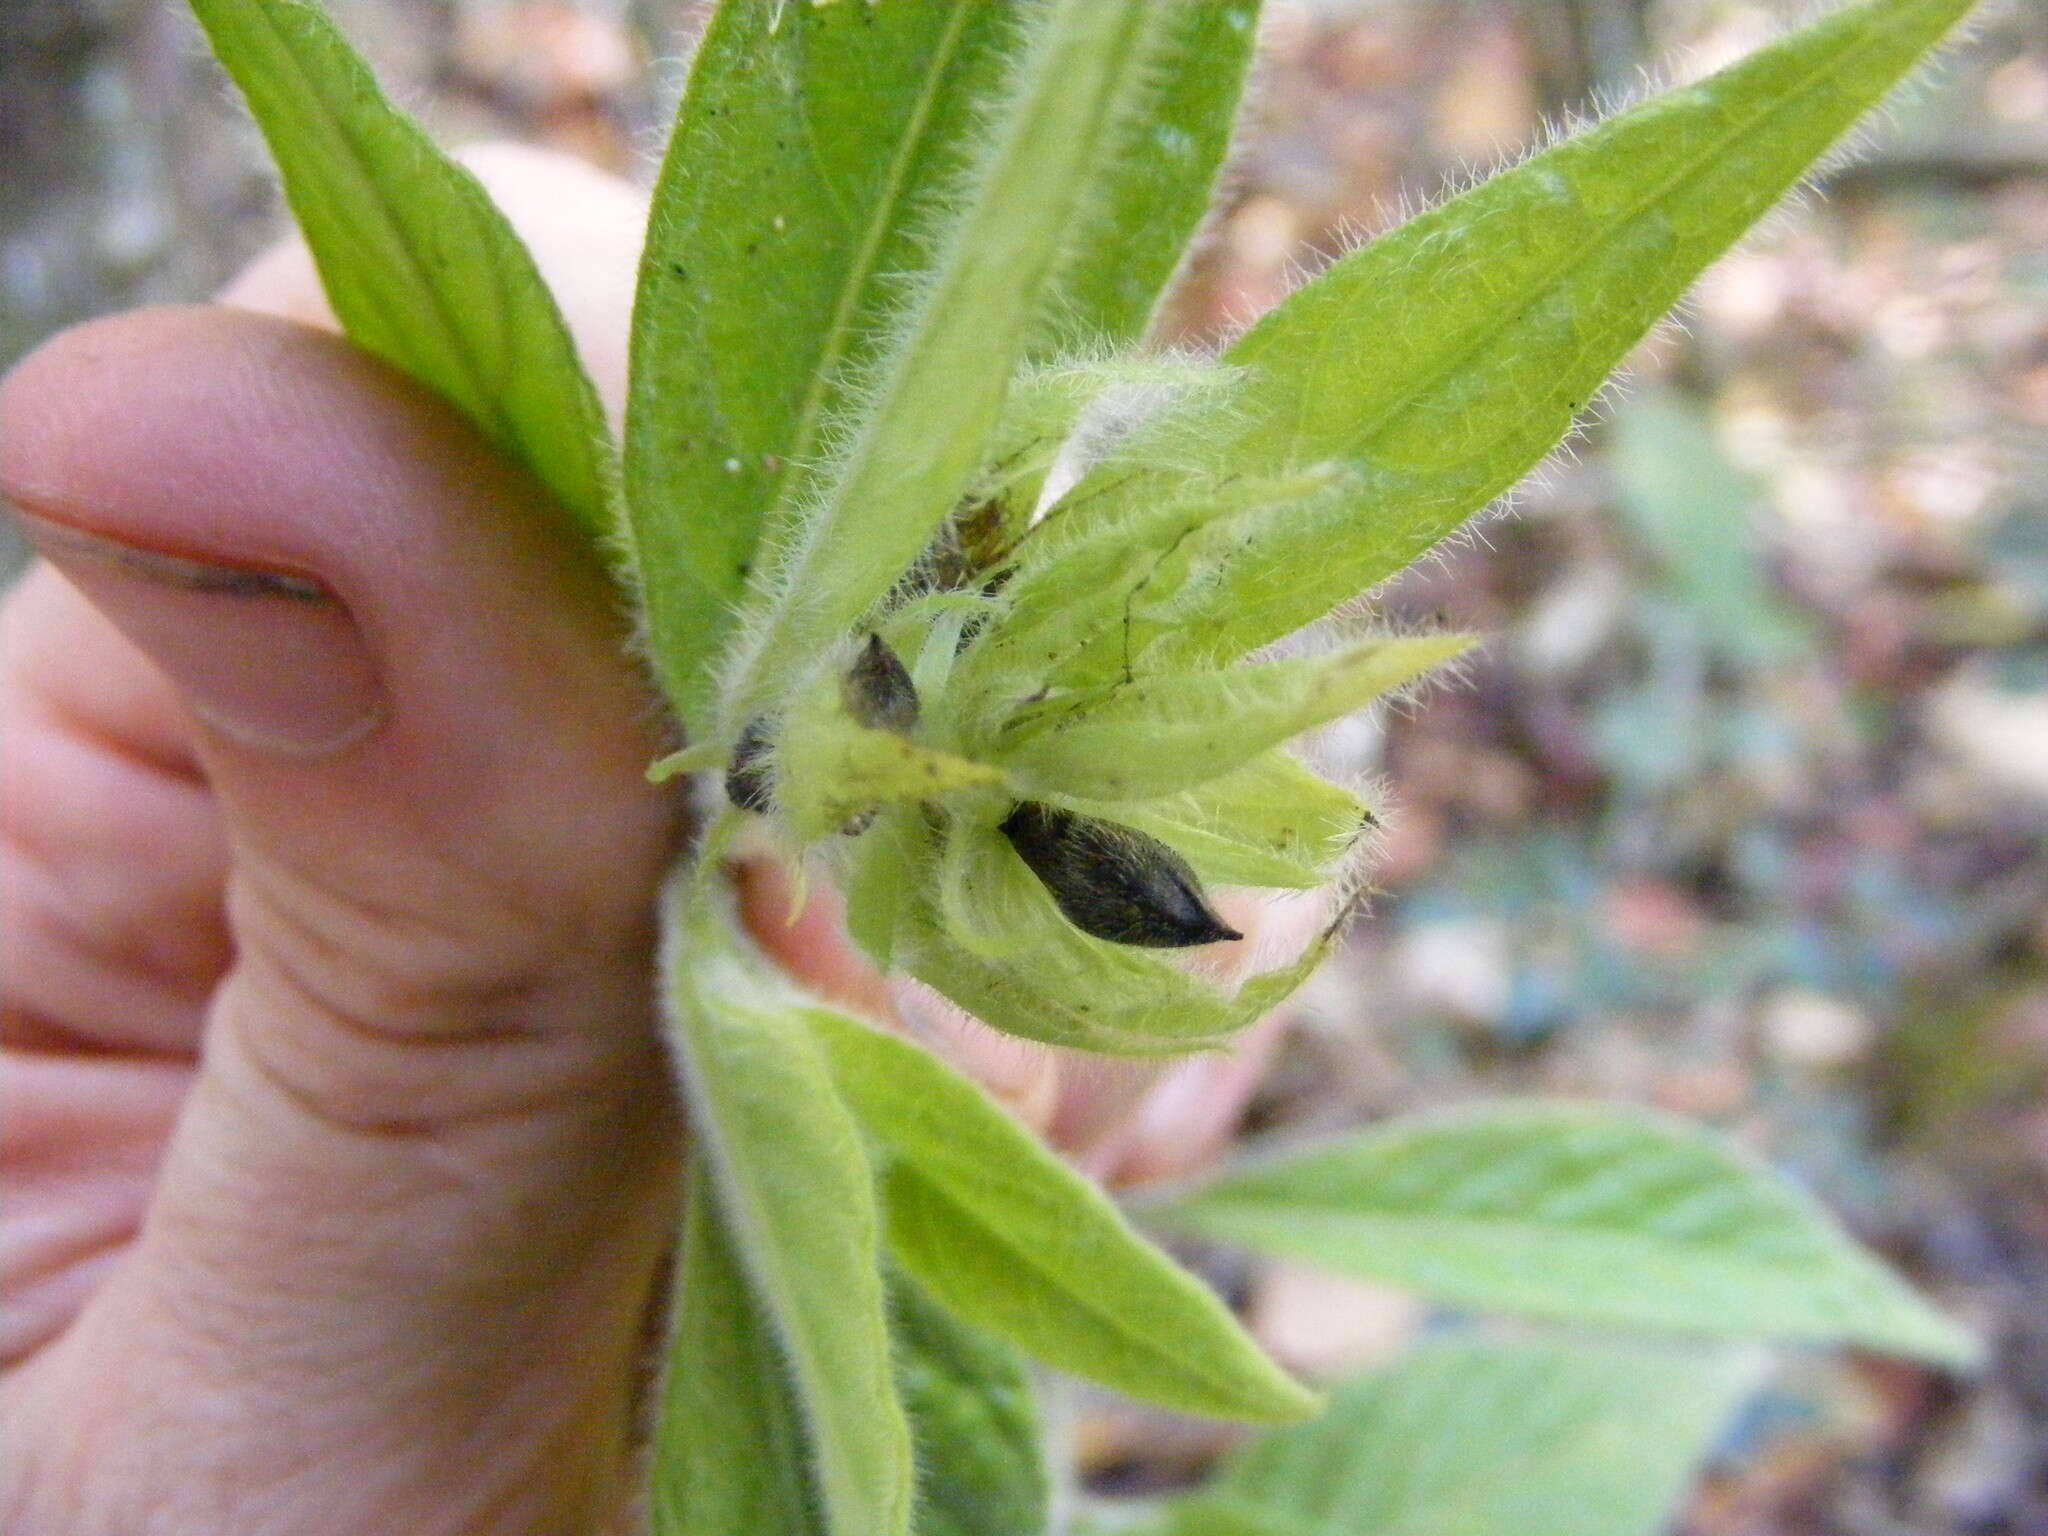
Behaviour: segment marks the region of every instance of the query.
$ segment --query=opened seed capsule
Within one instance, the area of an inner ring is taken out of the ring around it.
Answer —
[[[846,707],[855,720],[869,728],[908,734],[918,722],[920,707],[914,684],[902,661],[878,634],[870,633],[868,641],[843,681]]]
[[[1165,843],[1135,830],[1028,800],[1020,803],[999,827],[1021,859],[1042,882],[1064,916],[1085,933],[1108,941],[1150,948],[1180,948],[1243,937],[1210,908],[1192,868]]]

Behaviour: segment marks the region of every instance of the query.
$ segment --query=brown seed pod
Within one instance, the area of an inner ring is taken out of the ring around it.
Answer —
[[[759,814],[767,813],[772,804],[772,774],[768,760],[772,739],[769,723],[765,718],[756,718],[743,728],[724,778],[724,787],[731,802],[740,809]]]
[[[908,734],[919,719],[919,701],[911,677],[898,656],[876,633],[870,633],[868,641],[844,679],[844,698],[849,712],[857,722],[870,728]]]
[[[1134,830],[1036,802],[1022,801],[999,827],[1019,856],[1045,886],[1064,916],[1083,932],[1108,941],[1150,948],[1179,948],[1241,938],[1209,905],[1196,876],[1184,859],[1161,841]]]

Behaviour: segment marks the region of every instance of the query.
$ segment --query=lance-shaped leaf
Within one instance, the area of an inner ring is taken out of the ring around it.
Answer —
[[[1555,447],[1625,354],[1674,306],[1701,271],[1736,241],[1970,9],[1970,0],[1873,0],[1846,6],[1712,77],[1619,114],[1370,243],[1274,308],[1225,355],[1248,372],[1235,427],[1215,434],[1212,467],[1264,475],[1333,458],[1351,461],[1363,481],[1357,498],[1272,524],[1266,536],[1241,547],[1202,624],[1183,633],[1209,657],[1234,657],[1303,625],[1393,574],[1517,482]],[[1158,500],[1162,489],[1141,479],[1105,502]]]
[[[762,622],[745,632],[730,670],[724,735],[771,707],[783,677],[810,664],[898,581],[977,475],[1009,383],[1075,223],[1102,194],[1096,178],[1126,123],[1158,89],[1159,48],[1178,8],[1125,0],[1051,0],[1001,102],[992,108],[989,147],[963,185],[959,212],[934,232],[933,255],[861,402],[847,417],[841,447],[763,594]]]
[[[1085,212],[1048,308],[1053,333],[1083,344],[1122,343],[1137,339],[1205,214],[1226,152],[1258,29],[1259,0],[1178,0],[1158,8],[1168,14],[1152,56],[1162,85],[1151,102],[1125,120],[1102,173],[1101,194]]]
[[[244,95],[278,166],[287,203],[307,243],[336,316],[349,338],[447,398],[501,448],[532,470],[595,548],[619,535],[614,451],[600,405],[559,311],[529,253],[473,175],[443,154],[417,124],[388,101],[369,70],[318,5],[308,0],[193,0],[193,9],[219,57]]]
[[[907,1271],[952,1312],[1060,1368],[1144,1399],[1188,1411],[1253,1420],[1290,1420],[1314,1411],[1317,1402],[1260,1352],[1213,1293],[1132,1230],[1112,1204],[974,1086],[917,1045],[824,1009],[806,1014],[849,1106],[890,1157],[885,1182],[892,1248]]]
[[[1464,635],[1375,638],[1328,654],[1206,672],[1161,675],[1054,699],[1016,713],[987,753],[1028,790],[1108,801],[1148,800],[1186,790],[1238,768],[1293,736],[1359,708],[1460,654],[1472,642]]]
[[[1450,1304],[1576,1321],[1703,1333],[1851,1343],[1952,1364],[1970,1361],[1977,1344],[1854,1242],[1822,1208],[1709,1133],[1637,1111],[1591,1105],[1535,1104],[1487,1108],[1399,1122],[1247,1167],[1150,1214],[1165,1225],[1408,1288]]]
[[[634,316],[624,471],[640,544],[652,654],[695,732],[706,728],[706,692],[769,518],[802,500],[834,419],[867,369],[902,300],[901,273],[918,270],[941,203],[981,143],[980,113],[1021,26],[1015,8],[972,0],[920,0],[920,4],[722,4],[699,47],[656,189]]]
[[[1654,1536],[1668,1529],[1674,1507],[1733,1413],[1759,1384],[1761,1363],[1751,1352],[1620,1349],[1566,1341],[1454,1339],[1425,1345],[1391,1366],[1340,1389],[1318,1421],[1260,1435],[1229,1459],[1214,1482],[1151,1529],[1158,1536],[1570,1536]]]
[[[1181,853],[1204,879],[1215,883],[1276,888],[1309,889],[1326,882],[1369,825],[1367,808],[1354,794],[1319,777],[1287,753],[1274,750],[1219,778],[1159,800],[1112,803],[1063,798],[1074,810],[1115,820],[1160,838]]]
[[[1048,1527],[1050,1494],[1034,1394],[1023,1361],[1011,1346],[952,1317],[909,1278],[897,1272],[890,1283],[899,1387],[912,1423],[919,1473],[915,1529],[918,1536],[1042,1536]],[[727,1531],[781,1530],[765,1525],[731,1525]]]
[[[650,1468],[650,1512],[656,1536],[730,1536],[734,1532],[774,1532],[781,1536],[826,1536],[808,1474],[811,1463],[796,1397],[771,1324],[754,1295],[717,1210],[709,1177],[700,1158],[691,1168],[674,1286],[675,1318],[669,1346],[672,1358]]]
[[[1090,516],[1087,498],[1062,502],[1015,547],[1013,572],[1003,591],[1000,620],[986,628],[964,660],[960,685],[971,707],[1001,719],[1017,691],[1034,692],[1048,681],[1081,687],[1154,671],[1145,652],[1155,628],[1150,611],[1208,577],[1182,553],[1213,526],[1260,529],[1272,519],[1293,516],[1304,502],[1327,497],[1353,479],[1343,466],[1326,464],[1279,476],[1232,477],[1220,485],[1197,480],[1160,488],[1160,499],[1114,506],[1114,515]],[[1140,430],[1143,443],[1126,451],[1148,456],[1159,448],[1157,438],[1179,423],[1175,406],[1176,415]],[[1236,531],[1221,540],[1226,551],[1249,535]],[[1205,394],[1214,399],[1230,381],[1226,373]]]
[[[860,1130],[838,1096],[800,1007],[752,957],[708,894],[680,888],[669,897],[665,989],[671,1033],[688,1095],[691,1130],[716,1187],[718,1208],[739,1262],[782,1348],[812,1454],[819,1508],[833,1536],[901,1536],[908,1528],[913,1478],[909,1431],[894,1385],[880,1262],[880,1216]],[[659,1431],[665,1442],[690,1430],[673,1423]]]

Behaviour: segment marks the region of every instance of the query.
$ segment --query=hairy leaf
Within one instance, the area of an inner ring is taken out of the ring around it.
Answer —
[[[1306,889],[1325,883],[1368,825],[1368,810],[1354,794],[1324,780],[1283,751],[1266,753],[1228,774],[1176,795],[1148,801],[1110,803],[1062,797],[1075,810],[1120,821],[1163,840],[1180,852],[1204,879],[1221,884]]]
[[[889,1154],[886,1193],[891,1243],[902,1266],[951,1311],[1056,1366],[1138,1397],[1188,1411],[1255,1420],[1287,1420],[1314,1411],[1315,1401],[1258,1351],[1213,1293],[1135,1233],[1103,1195],[1064,1164],[976,1087],[918,1046],[823,1009],[806,1014],[850,1107]]]
[[[318,5],[308,0],[193,0],[193,9],[219,57],[244,95],[278,166],[287,202],[309,246],[333,310],[349,338],[447,398],[497,445],[532,471],[595,547],[623,533],[616,511],[617,477],[608,425],[558,308],[523,244],[472,174],[443,154],[417,124],[388,101],[369,70]]]
[[[913,1426],[919,1470],[916,1536],[1042,1536],[1048,1526],[1050,1492],[1039,1439],[1039,1418],[1027,1371],[1015,1351],[994,1337],[955,1320],[905,1275],[897,1274],[891,1283],[899,1386]],[[772,1529],[757,1525],[735,1526],[730,1531]]]
[[[1425,1345],[1395,1364],[1340,1390],[1317,1422],[1261,1435],[1229,1460],[1214,1483],[1186,1502],[1158,1527],[1160,1536],[1560,1536],[1656,1536],[1729,1417],[1759,1382],[1758,1361],[1743,1353],[1604,1348],[1564,1341],[1456,1339]]]
[[[1334,922],[1296,957],[1245,979],[1231,990],[1154,952],[1091,938],[1072,925],[1008,843],[990,828],[960,828],[946,842],[932,890],[921,892],[898,907],[889,940],[896,963],[992,1027],[1029,1039],[1115,1054],[1163,1055],[1218,1045],[1281,1003],[1318,966],[1338,931]]]
[[[670,1345],[675,1364],[669,1373],[650,1473],[650,1510],[656,1536],[729,1536],[735,1532],[773,1532],[780,1536],[825,1536],[808,1476],[809,1460],[797,1401],[769,1320],[756,1301],[716,1207],[711,1182],[700,1158],[690,1171],[675,1281],[675,1318]]]
[[[1857,1244],[1818,1206],[1711,1134],[1638,1111],[1582,1104],[1505,1105],[1402,1121],[1252,1165],[1152,1214],[1163,1224],[1412,1289],[1454,1305],[1589,1322],[1703,1333],[1852,1343],[1948,1363],[1967,1363],[1977,1350],[1968,1333],[1933,1310]]]
[[[1319,502],[1240,547],[1206,617],[1185,636],[1214,659],[1239,655],[1308,623],[1398,571],[1518,481],[1560,442],[1602,383],[1707,265],[1731,246],[1970,9],[1970,0],[1870,0],[1847,6],[1700,83],[1656,98],[1582,133],[1372,242],[1339,262],[1269,313],[1225,355],[1247,372],[1234,423],[1216,431],[1211,449],[1213,471],[1269,475],[1334,458],[1350,462],[1361,482],[1356,496]],[[1137,477],[1104,504],[1156,502],[1170,476]]]
[[[837,664],[814,681],[776,730],[774,798],[784,826],[802,840],[827,836],[883,805],[933,801],[963,792],[986,793],[1003,785],[1002,770],[928,747],[895,730],[870,727],[853,718],[842,682],[844,667]]]
[[[1173,0],[1152,57],[1161,85],[1154,98],[1125,120],[1101,173],[1100,194],[1081,217],[1049,308],[1056,334],[1087,345],[1136,340],[1205,214],[1225,155],[1258,28],[1259,0]]]
[[[655,195],[634,317],[624,470],[640,544],[653,653],[694,731],[705,730],[713,663],[724,647],[766,526],[808,495],[813,472],[903,299],[903,275],[922,266],[924,240],[943,218],[943,195],[964,172],[980,139],[979,106],[1000,82],[1004,57],[1020,30],[1020,7],[973,0],[920,0],[920,4],[722,4],[698,49]]]
[[[1047,679],[1075,687],[1159,671],[1150,652],[1160,627],[1154,614],[1213,584],[1224,571],[1228,554],[1253,531],[1302,514],[1303,504],[1327,498],[1353,480],[1341,466],[1327,464],[1280,476],[1234,477],[1219,485],[1196,479],[1162,489],[1159,499],[1126,505],[1105,491],[1115,515],[1086,517],[1087,497],[1061,503],[1016,546],[1012,577],[1003,591],[999,621],[988,627],[965,659],[960,685],[968,704],[1001,719],[1017,694],[1035,692]],[[1176,413],[1191,399],[1203,399],[1205,409],[1227,393],[1231,375],[1223,374],[1202,389],[1183,389],[1165,421],[1138,429],[1139,446],[1124,444],[1124,452],[1150,457],[1158,448],[1155,435],[1185,425]],[[1226,556],[1195,560],[1189,551],[1220,543]]]
[[[692,1133],[711,1170],[720,1212],[739,1260],[781,1344],[814,1458],[819,1507],[833,1536],[901,1536],[908,1528],[913,1471],[908,1427],[895,1390],[880,1265],[880,1221],[872,1176],[858,1126],[842,1104],[800,1006],[764,972],[707,898],[678,892],[670,897],[665,991],[671,1031],[688,1093]],[[660,1431],[665,1443],[689,1433],[689,1425],[671,1422]],[[698,1368],[682,1359],[678,1372]]]
[[[1047,295],[1073,222],[1100,197],[1096,179],[1125,123],[1156,91],[1159,47],[1177,9],[1119,0],[1052,0],[991,121],[989,148],[963,186],[958,212],[935,238],[934,253],[858,408],[821,492],[765,593],[763,622],[744,637],[730,674],[727,734],[771,705],[781,677],[799,670],[889,591],[974,481],[1039,304]]]
[[[1325,656],[1302,657],[1214,672],[1163,675],[1061,697],[1017,713],[988,753],[1030,791],[1113,801],[1147,800],[1191,789],[1246,763],[1297,734],[1341,716],[1417,678],[1468,648],[1471,638],[1459,635],[1375,638]]]

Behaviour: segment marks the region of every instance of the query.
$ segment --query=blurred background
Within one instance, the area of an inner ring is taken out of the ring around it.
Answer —
[[[1346,767],[1384,777],[1397,811],[1377,902],[1303,1000],[1301,1025],[1255,1104],[1247,1134],[1316,1129],[1494,1093],[1573,1093],[1651,1103],[1716,1124],[1793,1174],[1994,1344],[1992,1372],[1967,1383],[1877,1358],[1797,1357],[1720,1450],[1687,1532],[1963,1536],[2048,1532],[2048,7],[2030,0],[1994,9],[1938,80],[1895,111],[1874,148],[1716,269],[1576,446],[1499,518],[1385,595],[1396,614],[1483,630],[1492,640],[1465,681],[1327,743]],[[1806,8],[1786,0],[1269,0],[1264,65],[1245,143],[1216,222],[1168,317],[1174,339],[1210,340],[1278,298],[1298,275],[1462,175],[1527,147],[1563,113],[1727,61]],[[0,366],[68,322],[146,301],[202,298],[277,230],[279,213],[259,144],[170,0],[0,0]],[[556,145],[647,181],[700,8],[669,0],[329,0],[394,90],[449,142],[505,134]],[[1288,1363],[1323,1374],[1363,1367],[1405,1345],[1430,1320],[1406,1297],[1289,1269],[1231,1272],[1259,1330]],[[1107,1409],[1086,1420],[1083,1447],[1101,1487],[1156,1488],[1193,1474],[1219,1448],[1216,1429]]]

